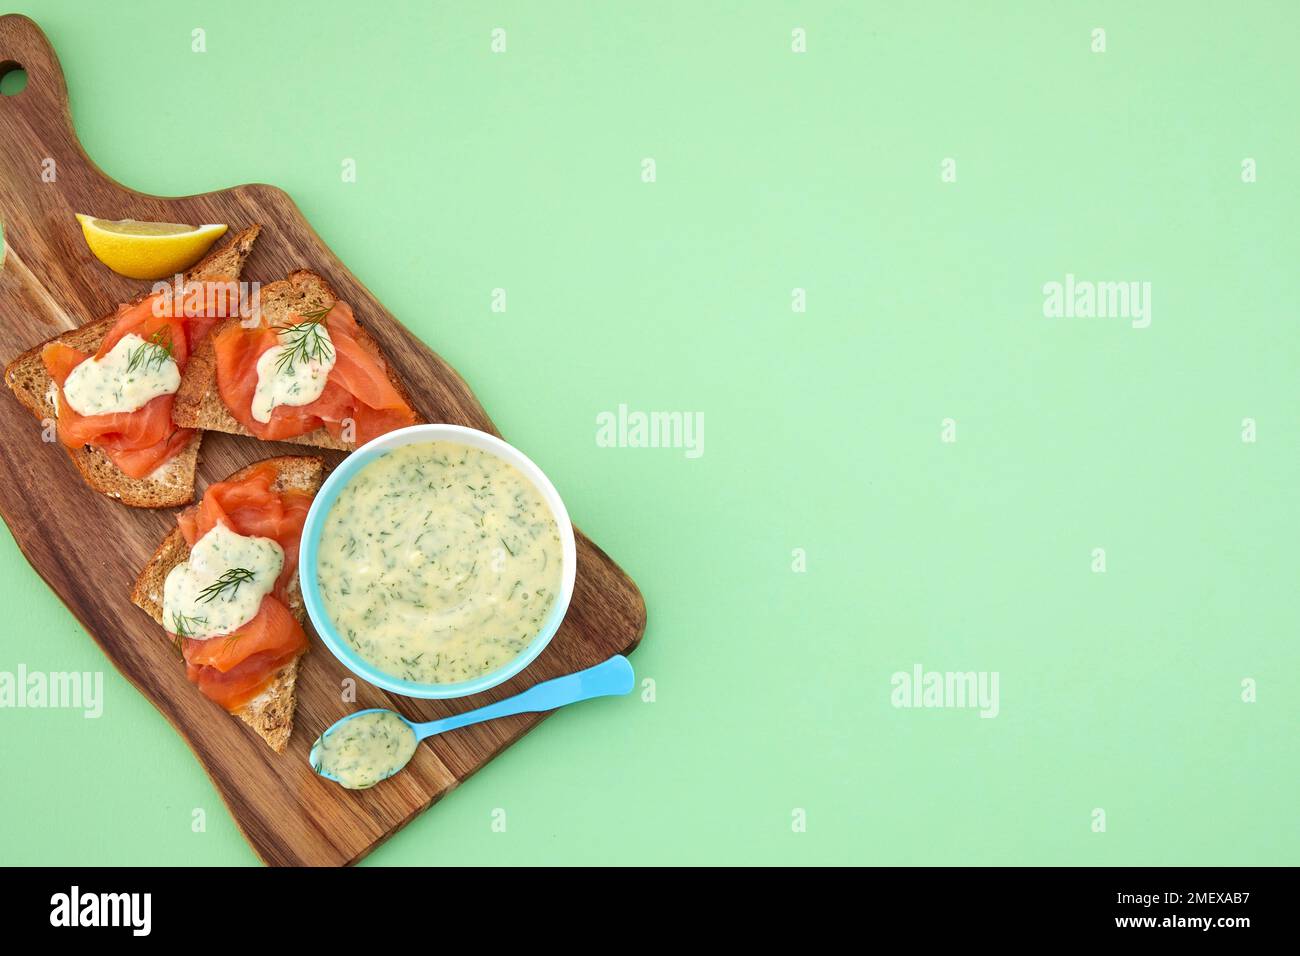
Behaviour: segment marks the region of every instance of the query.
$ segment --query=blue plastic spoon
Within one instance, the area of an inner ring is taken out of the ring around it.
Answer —
[[[359,711],[334,723],[314,743],[309,757],[312,767],[317,773],[350,789],[365,789],[399,772],[409,761],[420,741],[443,732],[510,715],[547,711],[569,704],[598,697],[622,695],[632,691],[635,682],[633,668],[624,656],[615,656],[607,661],[576,673],[546,681],[510,698],[460,714],[424,723],[413,723],[390,709],[371,709]]]

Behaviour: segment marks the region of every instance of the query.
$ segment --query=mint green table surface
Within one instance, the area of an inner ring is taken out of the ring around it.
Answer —
[[[144,191],[178,195],[259,180],[285,187],[328,243],[387,306],[466,377],[502,430],[551,474],[575,520],[639,582],[651,613],[646,640],[632,658],[642,690],[559,713],[370,857],[367,864],[707,863],[1284,864],[1300,856],[1295,807],[1300,656],[1296,537],[1300,535],[1299,80],[1296,4],[811,3],[164,3],[22,2],[60,54],[84,148],[112,177]],[[104,671],[104,711],[0,709],[0,855],[5,863],[252,864],[255,860],[180,737],[108,664],[3,533],[0,537],[0,670]],[[891,675],[924,670],[998,672],[999,713],[893,707]],[[704,453],[597,445],[597,416],[619,408],[704,414]],[[1044,317],[1044,284],[1078,280],[1150,282],[1150,321]]]

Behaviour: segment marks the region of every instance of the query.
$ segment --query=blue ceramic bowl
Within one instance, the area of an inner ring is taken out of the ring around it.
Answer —
[[[571,521],[559,494],[544,473],[524,454],[495,436],[468,427],[440,424],[410,426],[380,436],[351,454],[325,481],[309,509],[300,545],[300,582],[306,610],[319,636],[338,660],[361,679],[396,694],[418,698],[454,698],[474,694],[500,684],[522,671],[542,652],[557,631],[570,603],[576,574],[576,549]],[[416,683],[387,674],[360,657],[336,629],[322,600],[317,569],[318,548],[326,517],[347,483],[365,466],[399,446],[445,440],[484,450],[512,464],[534,484],[556,520],[562,551],[562,573],[560,594],[537,635],[512,661],[491,672],[466,681],[447,684]]]

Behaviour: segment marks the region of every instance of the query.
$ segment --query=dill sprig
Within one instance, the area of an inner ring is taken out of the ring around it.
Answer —
[[[141,369],[147,372],[152,368],[160,371],[166,361],[172,358],[174,344],[172,340],[170,326],[165,325],[156,330],[148,339],[130,351],[126,370],[128,374]]]
[[[277,371],[292,374],[296,363],[326,362],[333,356],[333,349],[325,328],[324,320],[329,310],[323,309],[301,314],[306,321],[297,324],[277,326],[282,348],[276,362]]]
[[[231,590],[231,594],[229,599],[233,599],[242,584],[253,581],[255,576],[253,572],[244,568],[232,568],[223,573],[214,583],[206,587],[199,593],[198,600],[202,602],[210,602],[227,590]]]
[[[172,632],[179,637],[187,638],[192,636],[197,627],[207,623],[207,616],[188,616],[182,613],[173,613]]]
[[[173,647],[179,657],[184,661],[184,640],[192,637],[197,627],[207,623],[207,618],[203,616],[188,616],[181,613],[174,613],[172,617],[172,626],[171,631],[174,636]]]

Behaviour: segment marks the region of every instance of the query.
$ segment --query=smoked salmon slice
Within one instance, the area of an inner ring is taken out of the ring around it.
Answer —
[[[232,713],[258,696],[268,687],[279,670],[293,661],[302,651],[295,651],[282,657],[277,657],[271,653],[261,653],[251,656],[230,670],[223,672],[211,667],[196,667],[187,664],[187,677],[206,696]],[[303,634],[304,650],[306,638]]]
[[[304,491],[274,489],[278,469],[269,461],[249,468],[240,479],[216,483],[208,487],[201,502],[177,516],[179,528],[191,548],[220,521],[237,534],[274,539],[284,551],[284,566],[272,593],[264,597],[255,617],[229,634],[203,639],[182,638],[179,643],[187,666],[187,676],[204,694],[232,712],[262,693],[278,671],[308,649],[307,634],[288,608],[287,586],[297,568],[298,544],[312,496]]]
[[[184,639],[184,647],[187,664],[198,667],[210,666],[225,674],[255,654],[274,652],[277,656],[306,647],[305,633],[283,603],[268,595],[263,600],[255,617],[230,634],[204,640]]]
[[[134,304],[120,306],[114,323],[93,355],[57,342],[50,343],[40,352],[43,362],[58,391],[57,433],[63,444],[72,448],[90,445],[100,448],[124,474],[136,479],[145,478],[186,447],[194,430],[178,428],[172,421],[173,395],[160,395],[133,412],[92,415],[80,415],[68,403],[62,390],[69,374],[85,360],[104,357],[126,334],[135,333],[146,341],[157,341],[166,344],[179,368],[183,369],[190,352],[190,319],[172,317],[154,295]],[[203,319],[202,323],[210,328],[210,320]]]
[[[359,446],[389,431],[416,423],[416,414],[389,378],[385,360],[358,340],[359,329],[350,306],[336,301],[324,318],[311,320],[324,322],[334,349],[335,363],[329,373],[324,390],[316,400],[304,406],[275,405],[269,421],[264,423],[253,418],[252,405],[258,382],[257,361],[267,351],[281,344],[277,329],[266,326],[247,328],[235,323],[216,333],[213,338],[216,355],[216,375],[219,394],[234,418],[258,438],[269,441],[295,438],[324,426],[335,438],[344,437],[344,430],[350,421],[353,433],[346,438]],[[293,326],[307,320],[300,316]]]
[[[218,482],[208,487],[200,503],[178,515],[178,524],[191,548],[221,520],[237,534],[269,538],[279,543],[284,552],[284,565],[276,585],[275,594],[282,601],[287,601],[286,588],[297,568],[299,539],[313,496],[305,491],[274,489],[277,472],[274,462],[266,461],[252,467],[241,480]]]

